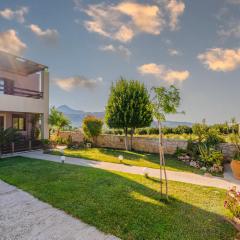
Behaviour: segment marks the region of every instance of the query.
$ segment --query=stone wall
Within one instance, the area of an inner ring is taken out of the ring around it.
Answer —
[[[156,138],[138,137],[134,137],[133,139],[133,143],[132,145],[134,150],[139,151],[153,153],[158,153],[158,139]],[[125,147],[124,136],[108,135],[101,135],[97,138],[96,145],[99,147],[103,147],[121,149],[125,149]],[[164,140],[164,147],[165,153],[169,154],[173,154],[176,150],[178,148],[176,147],[185,149],[187,147],[187,143],[186,141],[178,140],[173,140],[167,139],[169,140]],[[130,143],[130,139],[129,137],[129,141]]]
[[[124,136],[103,134],[99,136],[98,135],[95,145],[99,147],[111,148],[120,149],[125,149]],[[147,152],[152,153],[158,153],[158,138],[138,137],[133,137],[133,149],[137,151]],[[186,149],[187,145],[187,141],[183,140],[164,139],[164,149],[166,154],[172,154],[176,151],[177,147],[179,148]],[[227,143],[223,143],[219,145],[219,149],[223,152],[225,159],[228,160],[232,159],[235,153],[236,149],[234,144]],[[84,134],[80,131],[64,131],[60,133],[61,138],[67,139],[71,135],[74,142],[84,142]],[[130,142],[130,137],[129,140]]]
[[[64,139],[68,139],[70,135],[72,137],[72,141],[74,142],[78,142],[80,143],[84,141],[84,136],[82,132],[80,131],[61,131],[59,135],[60,137]]]

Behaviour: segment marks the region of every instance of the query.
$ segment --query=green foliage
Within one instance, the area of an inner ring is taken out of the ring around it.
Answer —
[[[207,132],[206,131],[205,141],[206,145],[210,147],[214,147],[220,143],[224,142],[224,140],[220,135],[219,131],[213,128],[209,128]]]
[[[53,107],[50,109],[50,113],[48,121],[52,129],[56,129],[57,131],[57,135],[59,135],[59,131],[65,127],[69,125],[70,125],[71,122],[70,121],[63,113],[58,111],[55,107]]]
[[[19,140],[20,135],[16,129],[12,128],[8,128],[6,129],[0,128],[0,154],[1,156],[3,146],[6,145],[10,144],[11,142],[15,142]]]
[[[186,148],[187,152],[187,153],[190,157],[194,159],[198,159],[199,152],[198,145],[197,143],[191,140],[188,140],[187,149]]]
[[[92,138],[96,137],[101,134],[103,123],[103,121],[97,117],[88,115],[83,120],[82,127],[84,134],[87,139],[94,139]]]
[[[197,123],[193,125],[192,128],[193,134],[195,134],[197,136],[198,140],[199,143],[203,142],[207,133],[208,129],[207,125],[205,124]]]
[[[122,128],[125,132],[129,128],[138,128],[145,127],[150,125],[152,121],[152,109],[150,100],[149,95],[147,90],[143,84],[136,80],[131,80],[129,81],[125,79],[121,78],[121,79],[117,81],[115,85],[112,85],[110,94],[106,108],[106,113],[105,118],[107,125],[111,128]]]
[[[178,89],[173,85],[171,85],[168,89],[164,87],[153,87],[154,97],[152,103],[153,101],[153,109],[154,117],[160,122],[165,121],[166,119],[165,115],[168,114],[173,114],[177,113],[177,108],[179,107],[180,103],[180,94],[179,89]]]
[[[181,126],[177,126],[177,127],[172,129],[172,133],[177,134],[192,134],[192,128],[188,126],[180,125]]]
[[[219,151],[213,148],[209,147],[205,144],[199,144],[198,146],[200,154],[200,159],[205,165],[209,167],[209,166],[213,166],[213,164],[222,165],[223,161],[223,154]]]

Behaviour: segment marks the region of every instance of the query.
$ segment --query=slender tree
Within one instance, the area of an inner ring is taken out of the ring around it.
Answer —
[[[63,113],[58,111],[55,107],[53,107],[50,109],[50,113],[48,121],[52,129],[56,129],[57,133],[57,136],[59,136],[60,130],[65,127],[70,125],[71,122],[70,121]]]
[[[174,86],[172,84],[169,88],[161,87],[153,87],[152,89],[154,93],[154,96],[152,100],[154,117],[157,121],[158,122],[159,134],[159,148],[160,170],[160,188],[161,196],[162,196],[163,190],[163,186],[162,169],[163,171],[165,176],[166,192],[166,196],[168,200],[168,183],[166,171],[165,166],[164,150],[163,145],[162,122],[166,120],[166,114],[173,114],[177,113],[177,110],[180,104],[180,93],[178,89]]]
[[[128,151],[128,130],[130,130],[131,136],[131,148],[132,146],[132,137],[136,128],[145,127],[149,126],[152,121],[152,107],[149,95],[147,90],[143,83],[136,80],[127,80],[122,78],[117,81],[115,85],[112,85],[110,94],[106,108],[106,113],[105,118],[107,125],[111,128],[122,128],[124,132],[125,136],[125,147]]]

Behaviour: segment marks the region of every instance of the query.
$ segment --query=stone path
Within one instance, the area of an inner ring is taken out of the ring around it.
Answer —
[[[80,221],[49,205],[38,200],[29,194],[0,180],[0,240],[115,240],[119,239],[113,236],[104,234],[95,228]]]
[[[209,186],[227,189],[231,188],[232,186],[236,186],[240,191],[240,181],[234,180],[231,176],[229,170],[225,178],[215,177],[209,177],[187,172],[183,172],[169,171],[168,169],[167,174],[168,179],[171,180],[189,183],[205,186]],[[78,158],[66,157],[65,162],[66,163],[84,166],[98,168],[113,171],[117,171],[136,174],[144,175],[144,169],[148,170],[147,171],[149,176],[159,178],[159,169],[146,168],[142,167],[132,166],[121,164],[112,163],[96,161],[82,159]],[[61,162],[60,157],[55,155],[43,154],[42,151],[34,151],[32,152],[21,153],[17,155],[19,155],[32,158],[57,162]]]

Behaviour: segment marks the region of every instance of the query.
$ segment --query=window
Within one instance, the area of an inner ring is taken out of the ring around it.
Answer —
[[[14,114],[12,117],[12,124],[13,128],[14,128],[21,131],[25,130],[25,117],[24,115],[20,115]]]

